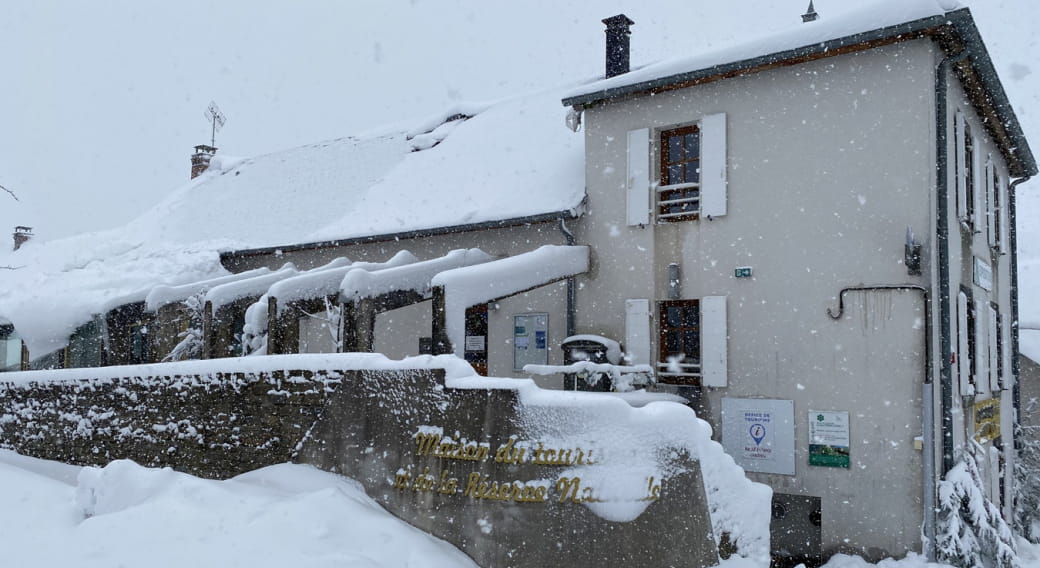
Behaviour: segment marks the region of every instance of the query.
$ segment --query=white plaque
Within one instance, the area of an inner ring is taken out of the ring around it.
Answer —
[[[791,475],[795,474],[794,445],[794,423],[793,400],[722,398],[722,439],[723,447],[739,465],[749,472],[773,473]]]

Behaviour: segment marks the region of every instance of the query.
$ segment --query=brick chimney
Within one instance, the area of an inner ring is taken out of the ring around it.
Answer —
[[[191,179],[196,178],[208,169],[211,159],[217,150],[217,148],[209,145],[197,145],[194,147],[195,151],[191,158]]]
[[[13,250],[17,250],[33,236],[31,227],[21,226],[16,226],[13,234],[14,246]]]
[[[607,27],[605,31],[606,35],[606,70],[605,77],[609,78],[626,73],[630,70],[630,31],[628,27],[636,23],[623,14],[619,14],[612,17],[601,20]]]

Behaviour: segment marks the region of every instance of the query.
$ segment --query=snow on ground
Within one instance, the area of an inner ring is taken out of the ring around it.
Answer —
[[[145,566],[155,567],[212,566],[263,568],[268,567],[462,567],[475,565],[461,551],[392,517],[366,495],[357,482],[304,465],[284,464],[257,470],[226,481],[205,480],[166,469],[145,468],[129,461],[116,461],[103,468],[84,468],[26,457],[0,449],[0,542],[0,560],[4,566],[76,566],[80,567]],[[947,565],[926,562],[921,556],[912,555],[904,559],[883,561],[875,565],[884,568],[940,568]],[[1024,567],[1040,567],[1040,547],[1019,542],[1019,553]],[[857,557],[840,555],[830,559],[825,568],[861,568],[873,565]],[[765,568],[747,559],[733,558],[720,564],[724,568]]]
[[[0,534],[0,558],[4,566],[57,566],[102,567],[123,566],[180,567],[186,566],[311,567],[451,567],[474,566],[471,560],[457,549],[410,526],[386,513],[354,481],[304,465],[286,464],[265,468],[225,481],[204,480],[170,470],[145,468],[129,461],[116,461],[103,468],[80,468],[23,457],[8,451],[0,451],[0,516],[4,517]]]

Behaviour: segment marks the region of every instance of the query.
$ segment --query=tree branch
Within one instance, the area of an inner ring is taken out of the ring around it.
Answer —
[[[0,190],[2,190],[6,192],[12,196],[16,201],[20,201],[20,200],[16,194],[11,190],[7,188],[2,185],[0,185]]]

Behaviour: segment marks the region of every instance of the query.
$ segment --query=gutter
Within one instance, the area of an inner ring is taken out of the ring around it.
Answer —
[[[575,277],[572,276],[566,279],[566,300],[567,304],[566,325],[566,338],[575,335],[576,323],[576,314]],[[568,246],[575,246],[575,238],[573,234],[566,225],[565,218],[561,216],[559,219],[559,227],[565,238]]]
[[[930,358],[938,356],[940,363],[940,374],[942,461],[940,473],[936,475],[934,460],[934,416],[927,430],[932,433],[932,439],[925,439],[927,459],[923,474],[923,497],[925,505],[924,534],[925,555],[929,561],[935,561],[936,491],[936,481],[947,473],[954,466],[953,421],[953,406],[951,312],[949,250],[949,200],[948,103],[947,99],[950,67],[968,57],[969,52],[966,48],[959,53],[944,57],[937,66],[935,85],[936,181],[936,240],[939,322],[939,352],[928,354]],[[934,406],[934,386],[928,385],[925,390],[929,397],[924,403],[930,409],[927,414],[931,417]]]
[[[953,421],[952,413],[953,404],[952,363],[950,356],[952,352],[949,248],[949,202],[948,107],[947,98],[950,66],[964,60],[970,55],[966,48],[958,54],[946,57],[937,65],[935,87],[936,139],[936,225],[939,302],[939,357],[941,362],[940,373],[942,436],[942,468],[939,476],[943,476],[954,466]],[[934,479],[928,483],[934,486]]]
[[[582,206],[571,209],[548,213],[468,224],[423,229],[394,233],[390,233],[289,245],[227,251],[220,254],[220,262],[224,267],[233,272],[235,267],[240,261],[250,258],[287,253],[383,242],[396,241],[482,230],[526,226],[557,221],[565,218],[576,219],[581,216]]]
[[[1019,338],[1020,325],[1019,320],[1017,239],[1016,186],[1029,180],[1031,176],[1026,176],[1015,180],[1010,184],[1008,189],[1009,233],[1011,255],[1010,272],[1011,285],[1010,292],[1011,309],[1012,313],[1011,334],[1013,392],[1012,399],[1014,411],[1015,425],[1013,429],[1013,448],[1017,451],[1022,449],[1022,441],[1018,425],[1021,418],[1021,389],[1019,380],[1020,375]]]

